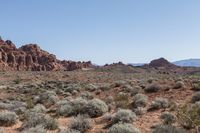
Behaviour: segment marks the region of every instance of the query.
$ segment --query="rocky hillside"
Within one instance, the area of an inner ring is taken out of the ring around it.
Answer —
[[[5,41],[1,39],[0,40],[0,70],[9,70],[28,71],[26,70],[35,71],[47,71],[60,70],[64,70],[69,71],[78,69],[87,68],[93,67],[93,66],[90,61],[88,62],[83,62],[65,61],[61,61],[57,59],[55,55],[49,53],[41,49],[38,45],[34,44],[30,44],[22,46],[23,47],[18,48],[9,40]]]
[[[150,68],[151,67],[158,68],[166,68],[167,70],[167,68],[171,69],[172,68],[177,68],[177,66],[171,63],[167,60],[163,58],[159,58],[159,59],[154,60],[149,63]]]

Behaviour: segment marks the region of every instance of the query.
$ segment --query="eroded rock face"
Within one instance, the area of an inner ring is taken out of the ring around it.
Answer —
[[[64,70],[71,71],[73,70],[91,67],[93,67],[92,63],[90,62],[83,62],[65,61],[61,61],[57,59],[55,55],[51,54],[46,51],[42,50],[39,46],[35,44],[31,44],[25,45],[19,48],[16,48],[16,46],[10,40],[4,41],[1,39],[0,40],[0,70],[9,70],[28,71],[26,70],[35,71],[45,71]]]

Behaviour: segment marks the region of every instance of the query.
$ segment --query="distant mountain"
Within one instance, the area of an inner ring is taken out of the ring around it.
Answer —
[[[138,66],[142,66],[148,63],[130,63],[127,65]]]
[[[200,59],[185,59],[187,60],[182,60],[174,62],[172,63],[178,66],[192,67],[200,67]]]

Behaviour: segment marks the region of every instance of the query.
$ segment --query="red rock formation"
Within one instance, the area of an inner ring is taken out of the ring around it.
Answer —
[[[177,66],[171,63],[165,59],[164,58],[160,58],[155,60],[154,60],[150,62],[149,66],[151,67],[158,68],[177,68]]]
[[[61,61],[57,59],[55,55],[51,54],[46,51],[42,50],[38,45],[34,44],[25,45],[19,48],[16,48],[16,47],[10,40],[4,41],[0,38],[0,70],[9,70],[28,71],[26,70],[35,71],[46,71],[61,70],[65,70],[69,71],[79,69],[91,67],[93,67],[92,63],[90,62],[83,62],[65,61]]]

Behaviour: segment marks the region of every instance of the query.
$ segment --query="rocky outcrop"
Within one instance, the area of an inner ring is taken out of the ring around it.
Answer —
[[[84,68],[93,67],[92,63],[90,62],[83,62],[65,61],[61,61],[57,59],[55,55],[51,54],[46,51],[42,50],[39,46],[35,44],[31,44],[25,45],[19,48],[15,48],[17,47],[9,40],[5,41],[0,38],[0,70],[9,70],[28,71],[26,70],[33,71],[50,71],[63,70],[70,71]]]
[[[165,59],[164,58],[161,58],[154,60],[150,62],[149,66],[155,68],[177,68],[177,66],[171,63]]]

